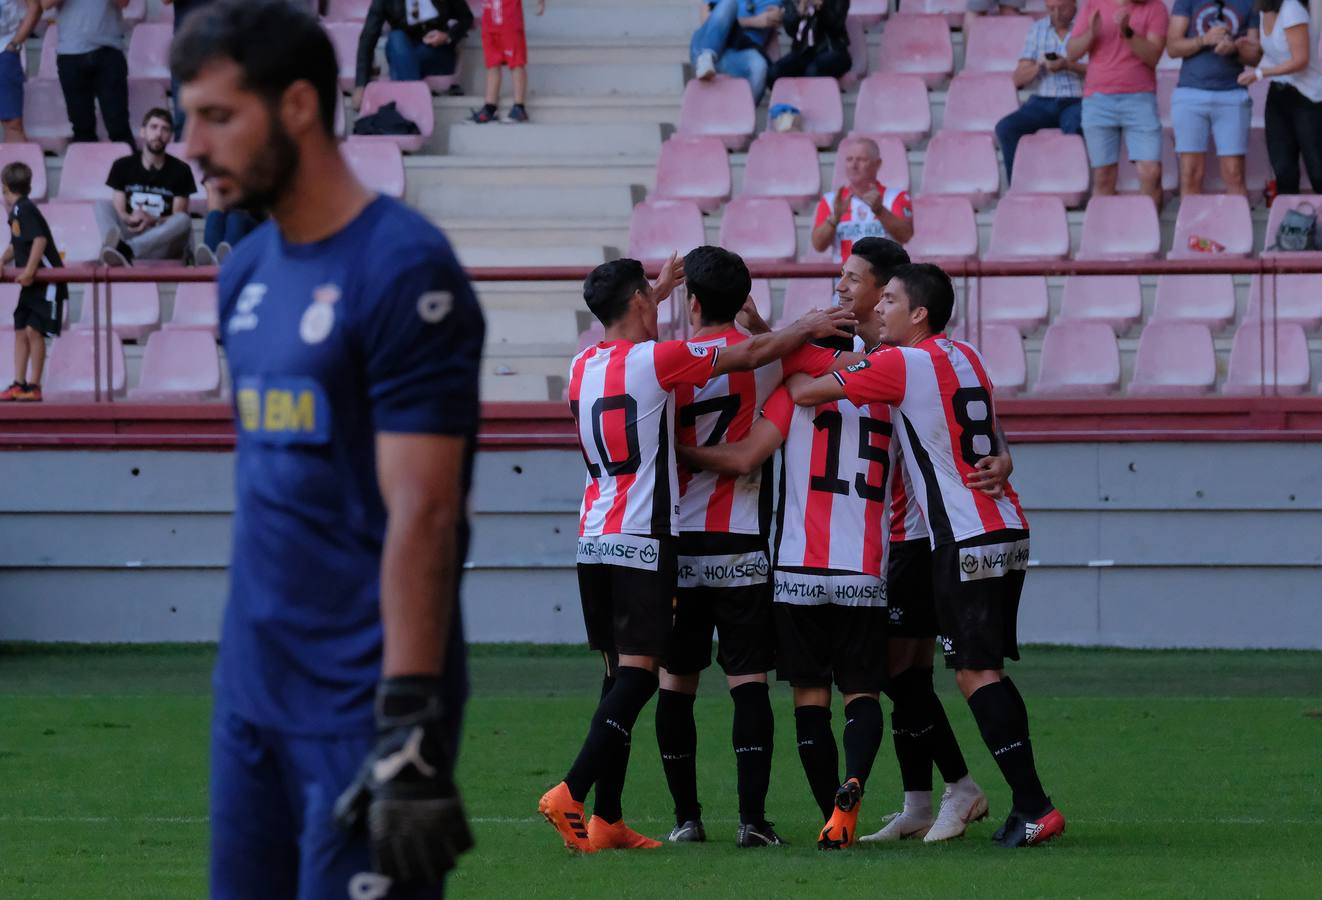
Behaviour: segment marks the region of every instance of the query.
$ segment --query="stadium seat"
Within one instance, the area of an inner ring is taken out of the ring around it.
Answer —
[[[784,77],[777,80],[771,90],[768,108],[780,103],[789,104],[799,109],[801,114],[801,132],[811,138],[816,147],[825,149],[832,146],[843,131],[843,106],[838,80],[830,77]]]
[[[1062,320],[1048,326],[1042,342],[1036,392],[1046,394],[1070,394],[1094,396],[1111,393],[1120,386],[1120,356],[1115,334],[1107,324],[1098,322]]]
[[[362,22],[332,21],[323,25],[334,47],[338,64],[340,90],[347,92],[353,90],[356,77],[356,61],[359,39],[363,26]]]
[[[26,143],[0,143],[0,169],[12,162],[21,162],[27,164],[32,172],[32,182],[29,197],[35,202],[40,202],[46,199],[48,187],[46,165],[41,146],[34,142]]]
[[[749,147],[741,192],[741,196],[758,197],[779,197],[785,199],[796,212],[803,212],[813,207],[821,195],[820,170],[816,148],[810,138],[805,135],[793,133],[763,133]]]
[[[719,75],[707,82],[692,78],[687,84],[682,97],[678,133],[690,136],[712,136],[721,139],[728,149],[738,151],[747,147],[755,128],[755,109],[750,87],[745,79]]]
[[[706,244],[705,233],[701,211],[694,202],[682,200],[654,200],[636,204],[631,215],[628,240],[628,256],[639,260],[649,266],[664,263],[674,251],[682,255],[697,247]]]
[[[1086,207],[1079,250],[1077,255],[1078,259],[1150,259],[1156,256],[1160,248],[1160,232],[1157,214],[1151,199],[1145,195],[1115,195],[1111,196],[1093,196]]]
[[[166,330],[202,330],[208,332],[214,339],[218,334],[218,310],[217,287],[214,282],[185,282],[178,285],[176,290],[172,316],[162,327]]]
[[[849,6],[848,21],[857,21],[866,27],[874,26],[889,14],[890,8],[890,0],[852,0]]]
[[[954,259],[968,259],[976,256],[978,251],[978,233],[973,208],[966,197],[934,197],[918,196],[913,199],[914,236],[906,246],[906,250],[915,260],[928,261]]]
[[[577,353],[589,347],[604,340],[604,328],[599,321],[593,320],[585,331],[579,333],[577,341]]]
[[[1155,321],[1174,321],[1202,324],[1216,330],[1230,323],[1236,316],[1235,286],[1231,275],[1161,275],[1157,281],[1154,307],[1151,319]]]
[[[1265,393],[1296,394],[1308,389],[1311,381],[1308,343],[1302,327],[1296,324],[1278,324],[1274,330],[1269,322],[1246,319],[1235,332],[1230,353],[1227,378],[1223,389],[1226,394],[1250,394]]]
[[[190,214],[205,216],[207,209],[207,194],[203,182],[204,174],[196,159],[189,158],[185,152],[185,145],[181,142],[175,142],[167,145],[166,153],[180,159],[188,164],[193,174],[196,190],[190,197],[189,210]]]
[[[1102,322],[1121,334],[1142,319],[1143,310],[1141,285],[1138,277],[1130,275],[1101,276],[1091,275],[1074,275],[1067,278],[1064,285],[1059,319]]]
[[[361,183],[372,190],[396,198],[404,197],[405,189],[405,173],[401,151],[397,145],[382,141],[363,140],[359,137],[353,137],[341,143],[341,151],[350,168]]]
[[[1171,106],[1173,91],[1178,81],[1180,69],[1177,67],[1173,69],[1159,69],[1156,73],[1156,91],[1160,121],[1163,128],[1168,129],[1172,127]]]
[[[788,203],[782,199],[736,197],[725,207],[720,226],[719,245],[740,255],[748,262],[772,262],[793,260],[796,252],[797,239],[793,213]]]
[[[870,75],[860,83],[856,101],[853,128],[859,133],[889,135],[899,139],[908,147],[912,147],[927,137],[932,128],[931,112],[927,88],[922,78],[916,75],[878,73]]]
[[[91,201],[112,198],[113,192],[106,182],[111,167],[114,162],[129,152],[124,144],[109,142],[93,143],[74,143],[69,146],[64,158],[58,194],[58,199],[70,201]]]
[[[1032,24],[1032,19],[1026,16],[981,16],[974,17],[970,31],[966,35],[966,45],[964,65],[961,71],[967,73],[1011,73],[1016,67],[1024,46],[1027,33]]]
[[[159,289],[156,283],[144,282],[140,283],[122,283],[109,286],[111,293],[110,309],[113,319],[111,325],[114,332],[122,339],[128,341],[139,341],[161,327],[161,306]],[[84,294],[80,319],[73,325],[73,330],[91,330],[93,326],[93,307],[91,290],[86,290]],[[106,286],[102,286],[99,290],[100,327],[106,327]]]
[[[957,28],[962,24],[967,6],[964,0],[905,0],[901,13],[890,21],[894,21],[912,14],[943,18],[949,28]]]
[[[1064,205],[1058,197],[1008,194],[1000,200],[994,213],[987,259],[1065,259],[1070,253],[1070,238]]]
[[[121,12],[121,17],[126,24],[133,25],[139,23],[145,18],[147,4],[146,0],[127,0],[127,4],[123,8]]]
[[[1001,118],[1019,109],[1017,92],[1009,75],[999,73],[967,74],[961,72],[952,79],[946,93],[942,131],[981,132],[993,134],[996,125]]]
[[[1085,145],[1082,136],[1053,132],[1025,136],[1019,143],[1015,153],[1016,164],[1008,193],[1012,195],[1046,195],[1058,197],[1069,208],[1081,206],[1090,190],[1091,174]]]
[[[1049,296],[1045,276],[980,277],[971,282],[967,321],[970,335],[978,322],[1010,325],[1023,333],[1031,333],[1044,324],[1049,316]]]
[[[168,97],[167,84],[155,79],[135,78],[128,79],[129,113],[130,125],[135,137],[148,111],[154,108],[166,109],[173,117],[173,105]]]
[[[772,300],[770,284],[769,280],[764,278],[754,278],[751,283],[750,292],[757,310],[764,320],[768,322],[772,321]]]
[[[66,264],[73,265],[99,260],[102,247],[102,238],[91,203],[83,202],[49,202],[40,206]]]
[[[1139,340],[1133,374],[1128,390],[1131,395],[1152,395],[1185,396],[1206,394],[1214,388],[1216,377],[1216,356],[1211,333],[1206,325],[1188,322],[1154,321],[1145,326]]]
[[[787,280],[782,301],[782,311],[776,322],[777,327],[781,327],[794,321],[810,310],[816,308],[826,308],[832,305],[834,293],[834,281],[829,278],[796,278]]]
[[[903,14],[890,18],[880,36],[879,61],[878,71],[886,73],[916,75],[922,78],[929,88],[934,88],[943,83],[953,70],[953,50],[948,24],[944,16]],[[863,128],[856,120],[855,127]]]
[[[1268,91],[1272,80],[1264,78],[1254,82],[1248,87],[1248,91],[1252,105],[1251,122],[1251,129],[1265,129],[1265,105]]]
[[[139,385],[128,392],[128,400],[143,402],[198,402],[220,398],[221,374],[219,356],[214,339],[207,332],[192,330],[174,330],[154,333],[149,337],[142,356]]]
[[[868,137],[878,144],[881,156],[881,165],[877,177],[880,182],[888,187],[906,191],[910,190],[910,172],[907,152],[901,140],[895,137],[878,134],[863,134],[851,131],[841,142],[841,147],[854,137]],[[847,180],[844,168],[845,154],[837,149],[830,187],[834,189],[845,184]]]
[[[731,196],[731,173],[727,150],[719,139],[711,136],[692,137],[676,134],[662,145],[656,171],[656,187],[652,194],[655,199],[684,199],[696,203],[703,212],[709,213],[719,208]]]
[[[122,397],[126,384],[126,371],[123,347],[119,336],[111,333],[109,361],[106,352],[106,334],[83,330],[73,330],[53,340],[50,346],[43,393],[46,400],[61,402],[92,402],[95,398],[97,375],[96,361],[100,361],[100,385],[103,397],[109,392]]]
[[[404,153],[418,152],[431,136],[435,126],[433,100],[430,90],[424,82],[398,82],[377,80],[369,83],[364,90],[360,116],[368,116],[390,102],[394,102],[399,112],[419,127],[419,135],[408,135],[354,136],[358,140],[395,143]]]
[[[1310,194],[1297,195],[1277,195],[1270,208],[1265,231],[1264,248],[1261,255],[1265,257],[1283,256],[1292,259],[1300,259],[1317,260],[1322,259],[1322,251],[1315,250],[1295,252],[1276,250],[1277,236],[1281,222],[1287,210],[1293,209],[1305,204],[1311,205],[1316,213],[1322,215],[1322,195]]]
[[[868,48],[865,27],[860,18],[851,14],[846,17],[846,30],[850,49],[851,65],[849,70],[840,79],[840,86],[845,89],[853,89],[866,76],[869,68]]]
[[[924,196],[959,196],[968,199],[976,210],[988,206],[998,193],[1001,172],[992,137],[983,133],[943,131],[932,137],[928,144],[923,170],[922,192]]]
[[[168,86],[170,82],[169,53],[173,37],[173,24],[145,22],[132,29],[129,41],[127,55],[128,71],[130,78],[153,80]]]
[[[36,74],[28,74],[28,80],[48,80],[58,83],[57,53],[58,39],[58,26],[55,22],[51,22],[43,33],[38,68]],[[25,115],[29,112],[25,104],[24,111]]]
[[[72,139],[72,127],[69,121],[63,93],[59,82],[53,79],[35,78],[26,80],[24,87],[24,130],[30,141],[39,145],[44,151],[58,155],[62,154]]]
[[[1164,128],[1161,137],[1161,173],[1160,184],[1165,197],[1169,199],[1179,189],[1179,164],[1174,149],[1173,131]],[[1122,194],[1140,192],[1140,183],[1135,165],[1129,158],[1127,147],[1122,137],[1119,152],[1119,160],[1117,168],[1117,191]]]
[[[327,23],[344,22],[355,22],[361,25],[371,4],[370,0],[329,0],[326,6],[325,19]]]
[[[1247,197],[1236,195],[1198,194],[1181,198],[1175,226],[1173,245],[1168,258],[1189,258],[1208,259],[1218,257],[1244,257],[1253,250],[1253,226]],[[1204,240],[1213,241],[1224,247],[1223,251],[1198,251],[1190,245]]]
[[[1316,330],[1322,323],[1322,274],[1310,273],[1306,274],[1288,274],[1253,276],[1245,319],[1265,318],[1279,322],[1297,324],[1309,331]]]
[[[1274,178],[1266,148],[1265,131],[1262,127],[1250,128],[1248,139],[1248,149],[1245,166],[1245,185],[1251,201],[1256,203],[1261,198],[1268,181]],[[1206,193],[1212,194],[1225,193],[1226,188],[1225,183],[1221,176],[1220,167],[1216,162],[1214,141],[1209,138],[1203,186]]]
[[[1010,325],[984,321],[978,331],[969,335],[968,341],[978,349],[983,358],[988,376],[992,382],[996,396],[1013,396],[1025,388],[1027,380],[1027,368],[1023,340],[1019,330]]]

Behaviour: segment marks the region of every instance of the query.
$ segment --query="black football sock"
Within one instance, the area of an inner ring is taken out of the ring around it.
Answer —
[[[919,725],[920,738],[926,753],[936,765],[946,783],[954,784],[968,774],[968,768],[944,707],[934,688],[932,668],[908,670],[913,680],[915,703],[921,705],[922,712],[917,713]]]
[[[729,690],[734,702],[732,740],[736,761],[740,820],[742,824],[761,825],[765,820],[765,803],[770,781],[774,734],[774,716],[770,702],[768,684],[750,681]]]
[[[686,821],[700,819],[701,807],[698,800],[696,773],[697,734],[694,713],[695,695],[662,689],[659,693],[655,719],[656,736],[664,773],[674,804],[676,823],[681,824]]]
[[[594,803],[594,813],[606,818],[602,811],[615,815],[616,819],[607,819],[607,821],[617,821],[622,815],[619,809],[619,798],[621,798],[631,750],[631,737],[625,740],[622,752],[610,755],[602,763],[596,782],[596,797]],[[605,699],[617,681],[615,675],[607,675],[602,681],[601,698]],[[611,797],[616,798],[614,807],[609,806],[609,801]],[[607,804],[603,808],[603,798],[607,798]]]
[[[838,750],[830,725],[831,713],[829,707],[815,706],[800,706],[795,709],[796,734],[799,754],[812,794],[822,812],[824,822],[829,819],[834,809],[834,796],[840,784]]]
[[[614,683],[600,702],[592,717],[588,733],[578,756],[565,778],[571,797],[581,802],[593,784],[597,784],[594,812],[609,822],[619,821],[620,797],[623,785],[622,770],[617,783],[610,783],[614,773],[627,766],[627,755],[631,732],[638,715],[657,688],[657,675],[642,668],[625,666],[618,668]]]
[[[895,754],[904,792],[930,792],[932,788],[932,761],[924,746],[915,723],[912,699],[896,689],[891,695],[894,702],[892,717],[892,730]],[[896,685],[910,673],[906,672],[894,679]]]
[[[858,697],[846,704],[845,713],[846,720],[843,738],[845,753],[845,780],[853,778],[858,780],[860,787],[865,787],[882,740],[884,731],[884,714],[877,699],[870,697]]]
[[[968,702],[983,738],[1011,788],[1015,810],[1027,816],[1037,817],[1045,813],[1049,803],[1036,771],[1028,733],[1026,716],[1022,715],[1012,687],[1003,680],[981,687],[969,697]]]

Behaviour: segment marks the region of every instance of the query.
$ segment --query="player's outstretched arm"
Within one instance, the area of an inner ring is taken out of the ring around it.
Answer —
[[[746,475],[758,469],[775,451],[783,442],[784,438],[780,430],[766,418],[759,418],[752,426],[747,437],[735,442],[699,447],[677,446],[677,453],[684,464],[694,469],[732,475]]]
[[[857,323],[852,313],[839,307],[828,310],[812,310],[787,327],[777,332],[756,335],[731,347],[722,349],[713,368],[713,375],[754,369],[779,359],[813,338],[848,337],[851,333],[845,329]]]
[[[794,374],[784,382],[794,403],[801,406],[813,406],[845,398],[844,388],[831,373],[814,379],[802,374]]]

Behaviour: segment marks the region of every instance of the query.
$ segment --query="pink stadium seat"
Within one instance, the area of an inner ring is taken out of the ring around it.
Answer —
[[[962,0],[905,0],[902,5],[901,15],[922,14],[933,16],[939,16],[945,19],[948,27],[959,27],[963,21],[966,9],[966,3]]]
[[[1063,319],[1103,322],[1118,332],[1123,332],[1142,319],[1142,292],[1139,277],[1129,275],[1104,276],[1075,275],[1066,278],[1059,318]]]
[[[169,60],[169,52],[173,37],[173,28],[171,24],[147,22],[133,28],[129,41],[127,56],[129,74],[131,78],[152,79],[168,85],[170,81]]]
[[[1228,324],[1235,318],[1236,310],[1235,288],[1232,275],[1165,275],[1158,277],[1152,321],[1175,321],[1206,325],[1210,328],[1218,329]]]
[[[370,6],[370,0],[329,0],[326,7],[325,19],[327,23],[351,21],[361,23],[365,18],[367,11]]]
[[[1216,356],[1211,333],[1206,325],[1188,322],[1154,321],[1145,326],[1139,340],[1133,375],[1128,391],[1132,395],[1194,396],[1208,393],[1214,388],[1216,377]]]
[[[861,133],[890,135],[899,139],[908,147],[912,147],[927,137],[932,127],[930,107],[926,85],[920,76],[879,73],[870,75],[861,81],[855,107],[854,130]]]
[[[972,205],[966,197],[934,197],[918,196],[913,199],[914,236],[905,248],[915,260],[928,261],[950,259],[968,259],[976,256],[978,251],[978,239],[976,222]]]
[[[1068,256],[1070,249],[1070,238],[1064,205],[1058,197],[1048,196],[1009,194],[1002,198],[995,210],[987,259],[1062,259]]]
[[[97,372],[95,361],[99,359],[101,372],[100,385],[103,397],[110,391],[117,396],[123,395],[126,383],[126,373],[123,348],[119,335],[110,334],[111,343],[108,361],[104,334],[95,334],[89,330],[73,330],[57,338],[51,343],[43,392],[46,400],[60,402],[90,402],[94,401]]]
[[[12,282],[0,283],[0,331],[7,331],[12,332],[14,328],[12,316],[18,302],[21,286]],[[6,368],[0,368],[0,379],[9,377],[11,370]],[[3,339],[0,339],[0,345],[12,346],[7,334]]]
[[[928,144],[923,171],[922,193],[926,196],[960,196],[969,199],[975,209],[981,209],[990,204],[997,194],[1000,182],[1000,167],[991,135],[979,133],[947,131],[943,130],[932,137]]]
[[[789,133],[764,133],[752,142],[748,153],[741,195],[753,197],[779,197],[787,200],[797,213],[811,209],[821,195],[820,170],[816,148],[810,138],[803,134]]]
[[[146,16],[146,10],[147,4],[146,0],[128,0],[127,4],[121,12],[121,16],[125,23],[130,24],[135,24],[142,21]]]
[[[1161,138],[1161,186],[1166,198],[1172,197],[1179,187],[1179,165],[1174,149],[1173,132],[1168,128],[1163,130]],[[1129,158],[1128,151],[1122,137],[1120,146],[1117,173],[1117,191],[1121,193],[1137,193],[1141,187],[1134,163]]]
[[[857,21],[868,27],[874,26],[890,13],[890,0],[852,0],[849,6],[848,20]]]
[[[1278,195],[1271,205],[1265,230],[1265,245],[1261,255],[1266,257],[1281,256],[1295,259],[1322,260],[1322,251],[1306,251],[1294,252],[1275,250],[1279,227],[1286,211],[1307,204],[1312,206],[1314,211],[1322,216],[1322,195],[1310,194]]]
[[[973,21],[970,32],[966,36],[966,48],[963,72],[1011,73],[1016,67],[1025,42],[1026,34],[1032,24],[1032,19],[1026,16],[977,16]]]
[[[1009,194],[1046,195],[1058,197],[1069,208],[1080,206],[1088,194],[1091,176],[1085,144],[1081,136],[1053,132],[1028,135],[1019,142],[1015,155],[1016,163]]]
[[[339,80],[341,89],[347,92],[353,89],[356,78],[356,57],[358,44],[363,25],[362,21],[331,21],[323,24],[335,50],[339,68]]]
[[[1322,275],[1311,273],[1307,274],[1287,274],[1254,276],[1251,283],[1246,319],[1264,318],[1282,323],[1297,324],[1309,331],[1316,330],[1322,323]]]
[[[170,101],[167,90],[167,83],[158,80],[133,77],[128,80],[129,110],[130,127],[136,135],[148,111],[153,108],[164,108],[173,115],[173,105]]]
[[[1096,396],[1114,392],[1120,385],[1120,356],[1115,334],[1107,324],[1098,322],[1062,320],[1048,326],[1042,343],[1036,392],[1044,394],[1070,394]]]
[[[1253,250],[1253,230],[1248,201],[1245,196],[1218,194],[1200,194],[1182,197],[1175,226],[1173,245],[1168,258],[1187,258],[1208,259],[1218,257],[1244,257]],[[1216,242],[1225,248],[1223,252],[1200,252],[1191,248],[1190,243],[1204,239]]]
[[[690,136],[711,136],[720,138],[730,150],[742,150],[748,145],[755,128],[755,110],[748,82],[743,79],[719,75],[707,83],[693,78],[686,84],[682,100],[678,132]]]
[[[56,56],[56,51],[58,43],[58,26],[53,21],[46,29],[43,35],[38,69],[36,75],[28,75],[29,79],[58,81],[58,74]],[[28,115],[28,110],[25,104],[24,113]]]
[[[111,323],[114,332],[122,339],[128,341],[139,341],[161,326],[161,306],[158,286],[154,283],[124,283],[111,286],[111,298],[110,309],[113,319]],[[91,291],[87,290],[84,294],[81,317],[73,326],[74,330],[91,330],[93,326],[93,315]],[[101,286],[99,297],[100,325],[103,329],[107,325],[106,306],[106,286]]]
[[[102,238],[91,203],[83,202],[49,202],[40,206],[48,223],[66,265],[72,265],[91,262],[98,260],[102,249]]]
[[[1223,389],[1227,394],[1250,394],[1265,393],[1296,394],[1308,389],[1311,379],[1308,343],[1302,327],[1296,324],[1278,324],[1274,330],[1270,323],[1259,320],[1245,320],[1235,333],[1229,358],[1228,373]]]
[[[1089,201],[1085,213],[1081,240],[1077,259],[1150,259],[1156,256],[1160,247],[1160,231],[1156,211],[1151,199],[1145,195],[1117,195],[1113,196],[1095,196]]]
[[[35,203],[46,199],[48,186],[45,161],[42,149],[37,143],[0,143],[0,169],[12,162],[21,162],[27,164],[32,171],[32,181],[30,197]]]
[[[1159,69],[1156,74],[1157,88],[1156,92],[1160,119],[1163,128],[1172,128],[1171,109],[1171,101],[1174,89],[1178,81],[1179,73],[1179,67],[1172,69]]]
[[[1265,106],[1267,95],[1271,80],[1265,78],[1252,83],[1248,89],[1252,105],[1251,124],[1252,129],[1265,129]]]
[[[198,164],[197,160],[188,158],[185,152],[185,143],[175,142],[167,145],[166,153],[187,163],[191,169],[197,189],[190,198],[189,212],[194,215],[205,215],[207,208],[207,195],[203,180],[204,176],[201,168]]]
[[[105,183],[113,162],[129,153],[124,144],[107,142],[94,143],[72,143],[66,152],[62,169],[58,196],[60,200],[87,201],[112,198],[113,192]]]
[[[720,225],[719,244],[727,249],[740,255],[749,262],[793,261],[796,252],[797,238],[793,214],[789,204],[783,199],[741,197],[734,198],[725,208]]]
[[[415,135],[354,136],[356,140],[394,143],[405,153],[418,152],[431,136],[435,127],[433,102],[430,90],[424,82],[398,82],[377,80],[368,83],[364,91],[361,112],[362,116],[371,115],[386,104],[394,102],[399,112],[418,126],[420,134]]]
[[[662,263],[669,258],[670,254],[677,251],[681,256],[693,249],[706,243],[701,211],[694,202],[681,200],[656,200],[640,203],[634,207],[630,221],[627,256],[638,259],[648,266]]]
[[[948,23],[943,15],[913,15],[905,14],[892,17],[880,35],[879,72],[916,75],[922,78],[929,88],[938,87],[953,71],[953,52]],[[863,127],[856,122],[854,127]]]
[[[980,331],[970,336],[970,341],[979,351],[982,356],[996,396],[1013,396],[1025,388],[1027,380],[1027,369],[1023,341],[1019,330],[1010,325],[983,321]]]
[[[358,180],[368,188],[391,197],[403,197],[405,189],[405,174],[401,152],[397,144],[381,141],[366,141],[354,136],[341,144],[341,151]]]
[[[842,88],[853,88],[866,76],[869,67],[868,48],[864,23],[859,17],[851,14],[847,16],[846,23],[847,36],[850,48],[851,64],[850,70],[840,78],[840,84]]]
[[[579,333],[577,344],[577,350],[580,352],[588,347],[600,342],[604,340],[604,328],[599,321],[593,320],[585,331]]]
[[[1248,137],[1248,150],[1246,157],[1245,184],[1251,201],[1256,203],[1261,198],[1267,182],[1274,177],[1267,154],[1264,128],[1259,127],[1250,129]],[[1219,165],[1214,162],[1215,150],[1214,141],[1209,139],[1203,185],[1206,193],[1224,193],[1226,188],[1225,183],[1221,176]]]
[[[795,278],[787,281],[782,302],[782,311],[776,322],[778,328],[791,323],[810,310],[816,308],[827,308],[833,304],[834,282],[828,278]]]
[[[975,330],[978,322],[1010,325],[1023,333],[1033,332],[1044,324],[1049,316],[1049,297],[1045,276],[990,277],[973,280],[970,285],[968,327]]]
[[[72,127],[69,121],[62,90],[58,81],[53,79],[36,78],[27,80],[24,86],[24,128],[29,140],[37,144],[45,151],[56,154],[62,154],[72,139]]]
[[[731,192],[731,173],[727,150],[718,138],[706,136],[698,137],[674,135],[662,145],[656,172],[656,187],[652,195],[658,199],[681,199],[694,201],[703,212],[713,212],[729,199]]]
[[[772,321],[772,298],[769,280],[764,278],[755,278],[751,280],[750,295],[753,299],[755,307],[764,320],[768,322]]]
[[[219,398],[221,386],[219,357],[213,337],[204,331],[188,330],[173,330],[151,334],[142,356],[139,386],[128,392],[128,399],[143,402],[197,402]]]
[[[854,137],[867,137],[877,143],[881,154],[881,165],[878,175],[878,180],[888,187],[907,191],[910,187],[910,173],[907,152],[901,140],[895,137],[878,134],[862,134],[858,132],[850,132],[841,142],[841,148]],[[837,149],[830,187],[834,189],[846,183],[846,177],[844,169],[845,155],[842,149]]]
[[[992,134],[996,125],[1001,118],[1019,109],[1017,92],[1009,75],[999,73],[977,74],[965,74],[961,72],[952,79],[947,91],[942,131],[981,132]]]
[[[166,330],[196,329],[207,332],[214,339],[218,333],[218,305],[216,284],[212,282],[187,282],[178,284],[175,295],[172,318],[162,326]]]
[[[828,77],[785,77],[777,80],[772,88],[768,108],[779,103],[786,103],[799,109],[801,113],[801,129],[818,148],[827,148],[833,145],[843,130],[843,106],[838,80]]]

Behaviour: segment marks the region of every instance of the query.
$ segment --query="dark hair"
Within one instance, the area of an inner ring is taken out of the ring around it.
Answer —
[[[891,273],[891,279],[901,281],[904,285],[911,309],[919,307],[926,307],[929,325],[934,334],[944,330],[952,315],[954,306],[954,294],[952,282],[947,274],[938,266],[926,263],[910,263],[895,267]]]
[[[154,107],[147,111],[142,120],[141,124],[144,128],[154,117],[160,119],[166,122],[173,132],[174,126],[174,122],[172,114],[166,108]]]
[[[642,264],[634,259],[622,258],[596,266],[584,282],[583,295],[589,309],[604,326],[609,326],[623,316],[634,293],[640,290],[646,291],[649,285]]]
[[[207,64],[218,59],[230,59],[241,68],[243,87],[267,98],[273,105],[290,85],[301,80],[309,81],[317,91],[323,125],[327,134],[334,134],[335,104],[339,102],[338,65],[331,40],[305,5],[283,0],[218,0],[189,15],[173,42],[170,59],[172,76],[182,83],[193,81]]]
[[[15,195],[26,196],[31,193],[32,170],[26,163],[16,161],[5,165],[0,172],[0,182]]]
[[[891,273],[896,267],[910,263],[910,258],[906,250],[896,242],[885,238],[867,237],[852,243],[851,255],[862,257],[870,264],[872,274],[877,283],[883,285],[890,279]]]
[[[707,325],[732,322],[745,302],[751,290],[751,279],[748,268],[740,256],[723,248],[709,245],[696,248],[684,256],[685,281],[691,297],[696,299],[700,307],[702,324]]]

